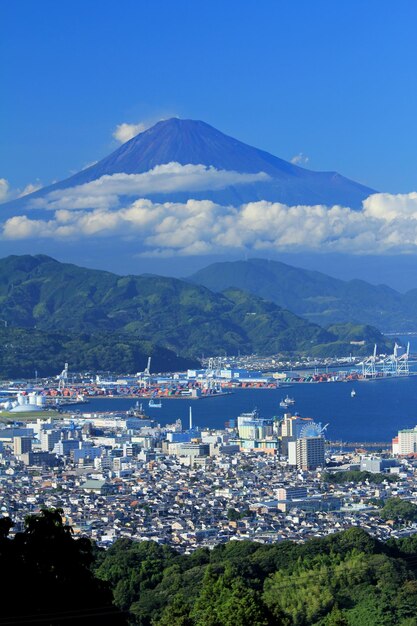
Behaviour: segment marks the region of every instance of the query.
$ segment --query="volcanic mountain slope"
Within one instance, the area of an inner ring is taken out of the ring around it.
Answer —
[[[372,324],[384,330],[406,331],[417,330],[417,290],[411,290],[404,295],[385,285],[373,285],[361,280],[343,281],[319,272],[299,268],[275,261],[263,259],[250,259],[245,261],[215,263],[193,274],[190,278],[193,283],[201,284],[214,291],[221,291],[233,287],[241,289],[274,302],[282,307],[287,308],[317,324],[324,325],[345,322]]]
[[[289,205],[304,204],[322,204],[329,205],[340,204],[360,209],[362,201],[374,191],[335,172],[316,172],[302,168],[263,151],[250,146],[224,134],[202,121],[184,120],[173,118],[158,123],[124,144],[106,158],[68,178],[4,206],[2,213],[4,217],[8,217],[37,200],[36,206],[42,209],[42,200],[52,192],[67,189],[95,181],[102,177],[117,174],[141,174],[170,163],[202,165],[217,170],[254,175],[250,182],[243,178],[233,182],[226,180],[222,188],[214,188],[208,182],[206,188],[195,188],[165,191],[161,189],[146,190],[139,195],[157,201],[168,201],[183,202],[191,198],[212,200],[220,204],[239,204],[253,201],[264,200],[284,203]]]
[[[108,272],[92,270],[58,262],[48,257],[40,256],[13,256],[0,260],[0,319],[7,321],[10,326],[54,333],[88,334],[113,333],[141,341],[149,341],[187,357],[199,357],[203,354],[248,353],[273,354],[279,352],[305,351],[312,355],[317,348],[323,354],[323,344],[330,344],[331,355],[350,352],[349,331],[344,327],[340,337],[337,328],[328,331],[297,316],[273,303],[236,289],[230,289],[220,294],[198,285],[176,279],[157,276],[118,276]],[[384,340],[376,329],[361,329],[357,331],[369,342],[377,341],[383,348]]]

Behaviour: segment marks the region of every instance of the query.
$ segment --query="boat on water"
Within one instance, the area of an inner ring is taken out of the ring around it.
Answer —
[[[143,410],[143,405],[137,401],[136,404],[127,411],[127,415],[130,417],[138,417],[142,418],[146,417]]]
[[[160,399],[151,398],[149,401],[148,406],[150,408],[160,408],[162,407],[162,403]]]
[[[287,408],[291,405],[294,405],[295,403],[295,402],[294,398],[291,398],[287,395],[284,399],[283,398],[279,404],[279,406],[283,408]]]
[[[350,394],[353,399],[356,395],[356,392],[353,388],[351,391],[351,394]]]

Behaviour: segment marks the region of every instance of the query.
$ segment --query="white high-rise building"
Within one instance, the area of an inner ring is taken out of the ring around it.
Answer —
[[[396,452],[400,455],[405,455],[417,453],[417,425],[412,429],[406,429],[398,431],[398,443],[396,447]]]

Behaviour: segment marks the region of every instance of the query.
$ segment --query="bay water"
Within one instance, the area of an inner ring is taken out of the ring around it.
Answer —
[[[228,395],[197,400],[183,399],[162,399],[162,408],[148,408],[148,400],[142,399],[144,412],[162,425],[181,419],[184,427],[188,428],[189,418],[189,407],[192,406],[193,426],[216,428],[223,428],[226,421],[235,418],[241,413],[258,409],[262,417],[282,416],[285,410],[278,405],[287,394],[295,400],[295,404],[287,409],[293,413],[297,412],[303,417],[310,417],[324,425],[328,424],[326,437],[332,441],[355,442],[388,442],[395,436],[400,428],[414,427],[417,423],[417,376],[382,379],[370,381],[293,384],[290,388],[272,389],[239,389]],[[129,398],[91,399],[81,412],[125,411],[132,407],[136,401]],[[352,389],[356,391],[356,396],[351,398]]]

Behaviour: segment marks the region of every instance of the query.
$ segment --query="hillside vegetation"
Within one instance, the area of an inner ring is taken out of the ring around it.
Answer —
[[[40,256],[11,256],[0,261],[0,319],[8,323],[3,332],[4,342],[2,367],[9,372],[19,363],[13,356],[19,348],[13,334],[20,327],[22,344],[27,350],[19,350],[23,373],[35,358],[48,363],[48,354],[56,355],[56,361],[71,360],[71,367],[107,369],[138,369],[146,352],[158,351],[167,358],[167,365],[156,368],[165,370],[174,365],[176,355],[196,360],[203,355],[249,353],[269,354],[284,353],[298,353],[339,355],[353,353],[369,353],[375,341],[382,352],[391,347],[376,329],[361,327],[354,329],[334,327],[326,330],[269,301],[234,288],[216,294],[205,287],[172,278],[146,275],[121,277],[111,273],[60,263],[48,257]],[[350,345],[352,335],[365,340],[365,345]],[[161,352],[162,348],[172,351],[174,355]]]
[[[280,262],[263,259],[251,259],[244,261],[215,263],[193,274],[189,279],[194,283],[200,284],[215,291],[220,291],[232,287],[238,288],[267,299],[312,321],[323,326],[348,322],[374,325],[383,330],[408,331],[417,330],[417,289],[402,294],[384,285],[373,285],[361,280],[343,281],[319,272],[293,267]]]
[[[72,372],[89,371],[105,371],[131,373],[143,371],[146,366],[148,357],[152,356],[152,372],[178,371],[198,367],[199,361],[181,357],[172,351],[148,341],[140,340],[129,335],[120,333],[74,334],[53,331],[49,332],[30,329],[7,327],[0,327],[0,377],[7,378],[27,377],[34,378],[36,370],[38,377],[51,376],[61,371],[65,362],[70,363]]]
[[[23,530],[10,540],[8,533],[13,524],[9,518],[2,518],[0,526],[0,566],[5,573],[1,613],[4,623],[31,623],[64,625],[68,623],[152,626],[416,626],[417,586],[416,574],[417,535],[382,544],[358,527],[301,544],[285,541],[268,545],[246,541],[237,541],[217,545],[212,550],[199,549],[188,555],[182,555],[172,548],[152,541],[134,542],[128,539],[119,539],[106,551],[99,549],[86,538],[73,538],[70,527],[62,523],[62,511],[45,509],[38,514],[28,516]],[[20,601],[21,588],[25,589],[25,602]]]
[[[290,541],[269,545],[246,541],[218,545],[212,550],[200,549],[189,555],[180,556],[171,548],[151,543],[135,543],[128,540],[119,540],[108,550],[95,573],[112,587],[116,606],[134,615],[133,622],[142,626],[250,626],[416,626],[417,583],[415,576],[416,537],[385,545],[373,539],[357,527],[344,532],[296,545]]]

